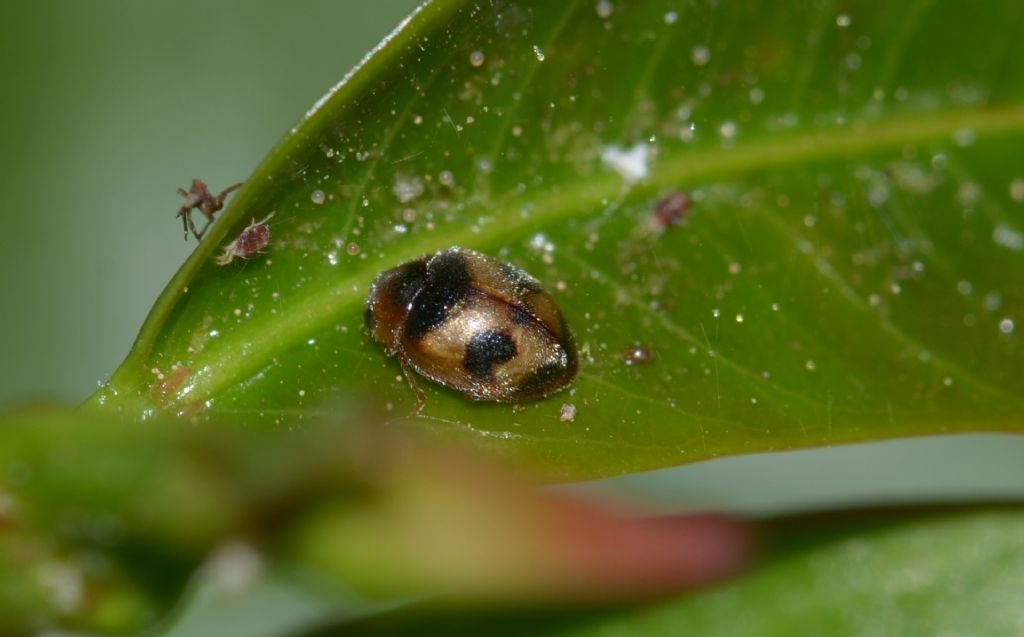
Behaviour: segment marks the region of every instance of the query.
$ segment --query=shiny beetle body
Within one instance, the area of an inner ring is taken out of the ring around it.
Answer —
[[[408,369],[477,400],[519,403],[540,398],[566,387],[577,372],[577,356],[573,337],[552,298],[530,275],[511,265],[473,251],[455,247],[412,260],[379,275],[370,290],[365,309],[366,325],[374,339],[383,345],[388,353],[399,358],[420,400],[417,411],[425,401]]]

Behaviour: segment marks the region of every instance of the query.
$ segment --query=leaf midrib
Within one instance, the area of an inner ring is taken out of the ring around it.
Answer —
[[[485,246],[530,230],[518,222],[523,204],[531,204],[531,226],[570,217],[578,210],[590,210],[604,200],[620,196],[623,187],[620,181],[600,172],[565,188],[535,196],[513,198],[493,214],[492,222],[474,229],[464,226],[451,231],[419,234],[390,254],[388,264],[370,263],[325,285],[305,288],[287,311],[250,319],[243,328],[224,335],[192,360],[193,375],[164,406],[174,412],[176,406],[206,400],[270,364],[275,355],[317,333],[362,304],[367,285],[384,267],[453,245]],[[857,155],[896,148],[908,144],[950,139],[958,129],[971,129],[978,138],[1003,133],[1024,132],[1024,104],[1005,105],[926,114],[911,113],[838,128],[781,135],[727,148],[707,148],[665,159],[653,166],[649,178],[634,185],[628,196],[635,199],[673,186],[690,188],[713,179],[734,178],[756,171],[802,162]],[[122,369],[114,378],[145,378]],[[114,394],[125,396],[132,393],[129,387],[114,388]],[[125,364],[146,365],[147,361],[130,358]]]

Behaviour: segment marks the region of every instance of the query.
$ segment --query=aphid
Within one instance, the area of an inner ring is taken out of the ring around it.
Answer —
[[[687,193],[681,191],[677,191],[669,194],[664,197],[656,204],[652,213],[652,220],[659,230],[664,231],[676,224],[681,220],[690,207],[691,200]]]
[[[518,403],[541,398],[568,386],[577,372],[577,356],[574,339],[552,297],[525,271],[471,250],[455,247],[409,261],[379,275],[371,288],[365,307],[365,322],[373,338],[382,344],[389,355],[397,356],[418,399],[414,414],[421,410],[426,400],[409,369],[476,400]]]
[[[221,210],[228,195],[242,186],[242,182],[231,185],[216,196],[212,195],[203,181],[194,178],[188,191],[178,187],[177,192],[185,199],[176,216],[182,219],[185,239],[186,240],[190,230],[197,240],[200,240],[213,221],[215,213]],[[191,216],[192,210],[199,210],[208,221],[201,231],[197,231]]]
[[[235,257],[247,259],[263,250],[270,242],[270,229],[266,222],[275,214],[272,212],[260,221],[253,221],[232,241],[224,247],[224,252],[214,260],[219,265],[226,265],[232,262]]]

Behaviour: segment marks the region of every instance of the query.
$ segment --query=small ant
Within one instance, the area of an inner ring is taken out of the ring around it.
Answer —
[[[183,203],[177,214],[183,221],[184,233],[186,242],[190,230],[197,240],[201,240],[206,231],[214,219],[214,215],[223,208],[225,200],[229,194],[242,186],[242,182],[230,186],[216,196],[212,195],[203,181],[194,178],[188,191],[178,187],[177,191],[184,199]],[[201,231],[197,231],[191,216],[192,211],[198,209],[208,221]]]

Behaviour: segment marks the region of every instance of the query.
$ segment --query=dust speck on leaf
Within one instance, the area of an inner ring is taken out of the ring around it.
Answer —
[[[1008,225],[1000,224],[993,231],[992,239],[996,244],[1013,251],[1019,251],[1024,249],[1024,235]]]
[[[604,163],[618,173],[626,183],[633,183],[649,177],[649,163],[648,159],[650,151],[649,145],[640,143],[626,149],[616,146],[608,146],[602,150],[601,157]]]
[[[655,352],[651,349],[645,346],[639,344],[635,344],[625,349],[622,354],[623,361],[630,366],[647,364],[653,362],[656,357]]]
[[[691,59],[694,64],[698,66],[705,66],[710,60],[710,51],[708,47],[703,45],[696,45],[691,52]]]
[[[566,403],[560,407],[560,422],[571,422],[575,421],[577,414],[577,408],[574,404]]]

